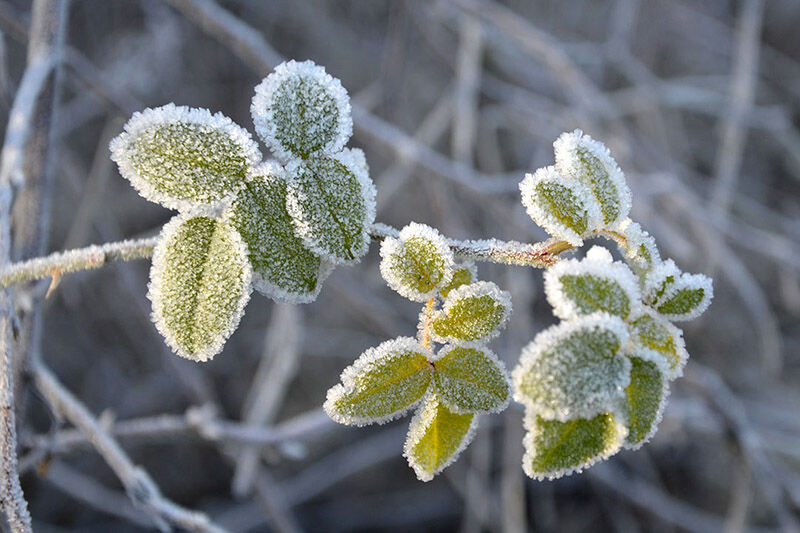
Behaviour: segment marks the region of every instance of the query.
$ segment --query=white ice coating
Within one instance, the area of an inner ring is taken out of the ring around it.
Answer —
[[[370,241],[369,229],[375,221],[376,213],[376,190],[373,182],[367,173],[367,167],[363,163],[363,152],[348,149],[344,149],[334,154],[330,154],[326,156],[337,161],[347,168],[357,179],[365,208],[364,218],[358,222],[363,229],[360,239],[359,246],[355,251],[355,258],[351,260],[331,256],[324,245],[325,233],[323,229],[319,227],[319,221],[312,220],[303,205],[307,199],[304,191],[296,186],[291,177],[296,175],[305,164],[303,160],[293,158],[286,166],[287,173],[290,177],[287,198],[287,210],[293,220],[297,237],[301,239],[309,250],[327,259],[334,264],[354,264],[359,262],[368,249]],[[332,204],[347,203],[347,200],[336,187],[327,187],[326,192]]]
[[[404,409],[382,417],[373,418],[369,417],[353,417],[344,415],[334,408],[335,402],[344,395],[354,392],[356,388],[356,380],[358,376],[383,359],[390,357],[396,357],[401,353],[412,352],[422,354],[428,357],[432,357],[429,351],[422,347],[417,340],[411,337],[399,337],[384,342],[377,346],[369,348],[359,356],[354,363],[343,370],[340,377],[340,383],[329,389],[323,407],[330,418],[339,423],[359,427],[375,423],[383,424],[401,417],[419,404],[419,400]]]
[[[622,221],[619,226],[619,230],[626,239],[627,243],[627,247],[622,247],[625,258],[636,268],[643,270],[647,270],[652,266],[661,262],[661,257],[654,238],[637,223],[628,218]],[[640,249],[643,245],[650,255],[650,261],[640,255]]]
[[[589,190],[578,181],[565,179],[553,166],[538,169],[534,174],[528,173],[519,185],[523,203],[529,216],[540,226],[552,235],[566,241],[575,246],[582,246],[583,238],[599,225],[602,218],[599,206]],[[563,209],[571,209],[585,217],[587,222],[587,229],[580,234],[560,221],[547,206],[543,206],[537,200],[536,187],[541,183],[555,183],[569,189],[582,205],[575,205],[563,206]]]
[[[454,306],[458,305],[462,301],[471,298],[486,296],[491,297],[498,305],[502,307],[503,312],[499,323],[493,330],[479,339],[484,342],[497,336],[505,326],[513,310],[510,292],[502,290],[494,283],[490,281],[479,281],[467,285],[463,285],[449,292],[442,309],[436,313],[434,319],[441,317],[446,317],[451,311]],[[438,342],[442,343],[449,342],[459,343],[459,340],[447,337],[441,337],[431,330],[431,337]]]
[[[195,353],[189,353],[181,347],[173,333],[168,327],[163,312],[163,302],[161,289],[163,282],[163,273],[166,266],[166,258],[167,250],[182,224],[196,215],[184,213],[175,216],[163,227],[153,253],[147,295],[152,304],[151,318],[160,334],[164,337],[166,344],[178,355],[185,358],[200,362],[208,361],[221,351],[226,341],[237,328],[251,295],[252,289],[252,269],[248,258],[246,245],[236,230],[231,226],[230,236],[237,252],[243,263],[243,289],[236,306],[235,310],[229,318],[227,326],[219,332],[217,338],[201,352]]]
[[[434,364],[446,356],[455,349],[469,349],[479,351],[486,359],[492,367],[490,371],[493,375],[488,378],[477,374],[474,367],[470,369],[462,369],[462,378],[456,378],[448,375],[450,394],[458,393],[473,395],[486,395],[485,389],[491,389],[493,383],[491,378],[502,378],[507,384],[507,392],[510,392],[510,378],[505,365],[490,349],[480,342],[449,344],[440,349],[434,358],[430,359]],[[499,413],[505,410],[509,404],[511,395],[507,394],[506,400],[495,404],[492,408],[472,411],[462,410],[458,405],[464,405],[464,401],[451,404],[445,397],[440,398],[452,412],[459,413]]]
[[[534,443],[537,435],[535,422],[537,413],[530,409],[526,408],[526,414],[523,424],[527,430],[523,440],[523,444],[525,451],[522,461],[522,468],[528,476],[539,481],[553,480],[576,473],[580,473],[591,466],[616,454],[621,448],[628,433],[627,428],[615,416],[614,421],[616,430],[615,434],[616,440],[608,450],[577,465],[561,469],[545,472],[539,472],[531,469],[536,452]]]
[[[621,222],[627,218],[631,208],[631,193],[622,171],[612,156],[609,150],[603,143],[593,139],[588,135],[584,134],[579,128],[571,132],[562,134],[554,143],[555,165],[559,173],[568,179],[574,180],[579,175],[581,163],[579,157],[579,151],[583,150],[598,159],[604,168],[611,182],[617,189],[617,193],[614,198],[618,203],[619,211],[616,217],[608,223],[603,222],[602,226],[609,229],[618,229]]]
[[[639,316],[632,315],[628,322],[632,322],[644,315],[651,317],[659,327],[664,328],[672,338],[677,363],[673,366],[664,353],[648,346],[640,339],[635,327],[631,325],[630,332],[629,356],[638,357],[644,360],[654,362],[669,381],[683,376],[683,370],[689,357],[682,331],[658,312],[646,306],[642,306]]]
[[[176,123],[201,125],[224,133],[242,150],[242,154],[250,166],[256,165],[262,157],[257,144],[252,138],[249,132],[221,113],[212,114],[208,109],[176,106],[173,102],[157,108],[148,108],[140,112],[135,112],[124,126],[124,131],[110,142],[111,159],[116,162],[123,177],[130,181],[139,194],[149,200],[160,204],[168,208],[200,214],[214,215],[220,211],[219,203],[221,199],[190,200],[178,198],[158,190],[146,179],[142,177],[132,161],[129,144],[134,139],[151,128],[162,125]],[[162,166],[169,168],[168,154],[162,157],[163,161]]]
[[[342,149],[352,135],[353,127],[349,97],[340,80],[329,75],[323,66],[319,66],[309,60],[299,62],[292,60],[279,64],[257,87],[250,107],[257,134],[278,158],[287,161],[296,156],[278,138],[278,129],[282,126],[276,123],[274,99],[276,92],[283,83],[293,78],[298,78],[317,84],[334,100],[337,113],[337,131],[317,152],[333,153]],[[297,101],[292,105],[298,105]]]
[[[436,296],[441,288],[447,286],[451,281],[455,266],[454,257],[446,239],[434,228],[423,224],[411,222],[402,229],[397,238],[389,237],[383,239],[380,250],[381,261],[380,266],[381,275],[390,287],[404,297],[410,300],[423,303]],[[400,276],[393,271],[390,257],[401,252],[403,247],[403,243],[413,238],[419,238],[431,243],[444,261],[444,277],[430,291],[423,293],[405,284]]]
[[[554,419],[563,422],[577,418],[588,418],[614,408],[630,381],[630,360],[622,354],[629,341],[629,334],[627,324],[619,318],[606,313],[598,312],[554,325],[537,334],[533,341],[523,348],[518,364],[512,372],[512,380],[515,400],[547,419]],[[619,348],[611,358],[590,362],[584,361],[582,355],[564,347],[556,352],[551,349],[578,331],[594,332],[605,331],[612,333],[618,341]],[[534,372],[537,380],[547,381],[547,390],[538,398],[532,398],[522,390],[525,378],[530,372]]]
[[[470,427],[463,437],[458,447],[442,465],[433,472],[428,472],[415,462],[413,455],[413,449],[424,436],[426,431],[435,418],[438,400],[435,394],[429,394],[420,405],[410,423],[404,447],[403,454],[419,480],[424,482],[431,481],[436,475],[455,462],[463,451],[472,441],[476,433],[479,415],[473,415]]]
[[[544,283],[545,291],[548,301],[553,307],[553,311],[556,316],[565,320],[569,320],[583,315],[576,303],[564,293],[563,286],[560,280],[564,276],[591,276],[615,282],[621,287],[628,299],[630,311],[629,316],[639,315],[641,308],[641,295],[636,277],[624,263],[612,261],[611,255],[608,250],[600,246],[593,246],[587,253],[583,260],[563,260],[546,270],[544,274]]]
[[[676,280],[680,277],[681,272],[672,259],[669,259],[657,264],[647,273],[642,282],[642,293],[645,301],[654,308],[663,299],[656,294],[670,276]]]
[[[701,301],[687,312],[681,313],[667,313],[663,311],[659,311],[662,315],[672,321],[688,321],[698,317],[708,308],[713,298],[713,282],[711,278],[701,274],[693,274],[684,272],[676,279],[674,283],[669,284],[665,292],[659,300],[656,307],[660,307],[664,303],[669,301],[680,291],[684,289],[703,289],[703,297]]]

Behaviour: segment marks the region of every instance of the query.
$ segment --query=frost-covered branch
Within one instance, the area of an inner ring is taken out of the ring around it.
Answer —
[[[112,262],[149,258],[157,241],[157,237],[152,237],[136,240],[128,240],[55,253],[47,256],[12,264],[2,270],[0,277],[0,287],[6,287],[23,282],[41,279],[49,277],[57,279],[64,274],[80,271],[96,269]]]

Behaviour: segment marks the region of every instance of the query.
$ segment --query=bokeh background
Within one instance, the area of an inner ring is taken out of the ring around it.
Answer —
[[[48,251],[155,234],[172,213],[137,196],[108,157],[108,144],[133,111],[170,102],[221,111],[252,131],[249,107],[254,87],[281,58],[312,59],[342,80],[355,105],[353,146],[364,148],[378,192],[378,220],[399,227],[411,221],[428,223],[452,238],[496,238],[533,242],[547,237],[525,214],[515,185],[529,171],[553,163],[552,142],[561,132],[579,128],[609,145],[633,189],[633,215],[683,270],[713,275],[716,296],[709,312],[684,327],[690,358],[684,378],[675,382],[661,428],[650,445],[554,483],[528,480],[521,471],[522,409],[515,404],[501,415],[483,416],[477,437],[458,462],[430,483],[418,483],[401,454],[408,419],[378,427],[348,428],[331,423],[320,410],[327,389],[363,350],[393,336],[414,334],[418,309],[386,287],[379,276],[377,245],[358,266],[336,269],[316,303],[283,307],[255,294],[237,331],[214,361],[198,365],[173,356],[151,324],[145,295],[149,263],[144,260],[66,276],[46,301],[47,282],[21,287],[14,293],[19,314],[41,302],[41,332],[33,342],[55,374],[101,421],[168,497],[233,531],[762,531],[798,531],[800,500],[800,36],[800,4],[795,0],[437,1],[211,0],[72,0],[68,14],[67,46],[52,120]],[[80,434],[51,414],[30,381],[22,381],[19,414],[22,479],[37,531],[129,532],[153,528],[149,515],[136,508],[111,470]],[[511,291],[515,309],[509,329],[491,345],[510,368],[533,335],[555,321],[543,296],[540,270],[480,264],[480,275]],[[0,123],[4,124],[25,64],[31,2],[0,1]]]

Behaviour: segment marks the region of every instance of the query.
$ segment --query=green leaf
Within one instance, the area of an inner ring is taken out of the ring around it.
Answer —
[[[492,282],[478,282],[468,285],[462,286],[450,292],[441,311],[436,314],[433,320],[431,329],[433,337],[441,342],[468,341],[490,338],[496,336],[507,321],[512,309],[510,296],[508,292],[502,291]]]
[[[578,418],[565,421],[549,420],[535,414],[529,414],[525,424],[529,430],[524,440],[526,452],[523,461],[523,468],[527,475],[538,480],[555,479],[572,473],[579,472],[595,463],[612,455],[618,451],[625,436],[625,428],[615,420],[614,414],[602,413],[590,418]]]
[[[433,477],[455,461],[471,440],[476,426],[477,416],[473,414],[458,414],[453,412],[434,395],[428,395],[410,424],[404,450],[404,454],[420,481],[430,481]]]
[[[582,133],[579,129],[571,133],[564,133],[554,143],[556,167],[562,175],[581,184],[589,190],[599,206],[604,227],[617,228],[623,220],[627,218],[631,205],[631,195],[622,172],[606,147],[601,143]]]
[[[439,289],[452,279],[454,264],[453,255],[446,240],[433,228],[422,224],[410,223],[401,230],[397,238],[388,237],[383,240],[381,248],[381,273],[389,286],[403,296],[414,301],[424,302],[433,297]]]
[[[258,163],[261,158],[258,148],[248,132],[220,113],[213,115],[208,111],[169,104],[162,107],[135,113],[125,126],[125,131],[110,143],[111,157],[118,165],[121,173],[143,197],[172,209],[201,211],[210,214],[224,198],[236,192],[243,183],[250,167]]]
[[[640,225],[630,219],[626,219],[620,225],[619,231],[625,237],[625,241],[626,246],[621,248],[626,258],[632,266],[638,273],[642,274],[649,270],[661,262],[661,257],[653,237],[648,233],[642,229]]]
[[[712,280],[704,275],[684,273],[679,270],[672,260],[666,260],[650,270],[644,279],[643,290],[645,301],[667,319],[673,321],[683,321],[695,318],[704,312],[708,307],[713,297],[713,291]]]
[[[654,313],[647,313],[630,322],[632,336],[638,351],[649,354],[647,358],[658,364],[664,373],[671,379],[679,377],[688,357],[681,331],[663,318]]]
[[[278,65],[273,72],[258,85],[251,106],[251,110],[257,133],[276,155],[286,161],[294,157],[307,158],[313,154],[337,152],[343,148],[352,133],[351,109],[348,95],[339,80],[327,74],[324,68],[316,65],[311,61],[297,62],[292,60]]]
[[[183,215],[178,215],[165,225],[153,255],[148,296],[152,302],[155,325],[170,347],[180,356],[199,361],[206,361],[222,350],[225,341],[236,328],[250,295],[251,268],[247,259],[246,246],[229,221]]]
[[[402,337],[383,343],[364,352],[354,364],[344,370],[341,376],[342,383],[329,390],[324,407],[329,416],[339,423],[359,426],[372,423],[383,423],[401,415],[416,404],[428,389],[431,381],[432,368],[425,355],[425,351],[416,340],[408,337]]]
[[[293,221],[286,209],[286,180],[282,167],[273,163],[266,163],[254,168],[245,185],[239,192],[229,208],[230,218],[246,243],[253,270],[253,285],[259,292],[277,301],[292,303],[307,303],[315,299],[325,278],[331,270],[331,264],[308,250],[294,233]]]
[[[547,418],[564,421],[578,417],[587,418],[612,409],[619,399],[625,386],[629,383],[630,360],[620,351],[628,342],[627,325],[618,318],[604,313],[597,313],[553,326],[537,335],[533,342],[524,348],[518,365],[512,373],[515,399]]]
[[[448,346],[440,351],[439,358],[434,361],[434,381],[440,398],[453,412],[462,413],[500,412],[507,406],[509,397],[509,380],[504,366],[490,350],[478,346]]]
[[[464,285],[468,285],[477,281],[477,268],[473,262],[465,262],[455,265],[451,281],[439,291],[442,298],[446,298],[451,291]]]
[[[655,432],[665,406],[668,392],[667,385],[667,380],[656,363],[632,356],[631,377],[630,383],[625,390],[625,405],[628,433],[626,440],[626,447],[637,448],[647,442]]]
[[[331,156],[314,156],[305,161],[293,160],[287,167],[288,175],[287,208],[294,221],[296,235],[301,238],[308,249],[326,258],[334,264],[357,262],[368,251],[369,237],[368,229],[375,219],[375,190],[372,182],[348,149]]]
[[[596,207],[591,202],[591,198],[580,183],[568,181],[558,173],[554,167],[546,167],[538,170],[533,174],[528,174],[520,184],[522,202],[531,218],[552,235],[577,246],[582,245],[585,234],[593,229],[597,218]]]

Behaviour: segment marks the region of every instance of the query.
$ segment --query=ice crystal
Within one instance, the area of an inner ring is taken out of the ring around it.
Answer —
[[[684,321],[694,319],[707,309],[713,297],[713,289],[712,280],[706,276],[699,274],[692,274],[681,272],[672,260],[668,260],[653,268],[646,276],[643,283],[643,291],[646,302],[663,316],[672,321]]]
[[[459,287],[449,292],[442,310],[436,314],[433,320],[431,331],[434,338],[442,342],[472,341],[491,338],[499,334],[500,329],[504,326],[512,311],[511,298],[509,292],[500,290],[498,286],[491,282],[481,281]]]
[[[228,209],[230,219],[247,244],[250,262],[253,268],[253,284],[256,290],[277,301],[292,303],[305,303],[315,300],[324,280],[332,269],[331,263],[308,250],[294,232],[294,223],[286,208],[287,189],[285,172],[281,166],[274,162],[267,162],[252,169],[245,184],[235,198]]]
[[[223,199],[236,192],[244,182],[249,168],[259,162],[261,158],[258,148],[248,132],[220,113],[212,114],[207,110],[169,104],[164,106],[135,113],[125,126],[125,131],[110,142],[111,157],[118,165],[121,173],[143,197],[169,208],[205,214],[213,213]]]
[[[229,221],[186,215],[178,215],[165,225],[153,255],[148,295],[152,303],[152,316],[158,330],[172,349],[181,356],[198,361],[206,361],[219,352],[225,341],[237,326],[251,292],[251,269],[245,243]]]
[[[451,291],[464,285],[468,285],[477,281],[477,267],[473,261],[462,261],[455,264],[451,281],[446,286],[442,287],[439,294],[442,298],[446,298]]]
[[[257,86],[251,107],[251,112],[257,133],[277,157],[287,161],[293,157],[305,158],[318,153],[332,154],[342,149],[352,134],[352,122],[349,98],[340,81],[326,73],[325,69],[310,61],[297,62],[292,60],[281,64]]]
[[[518,365],[512,375],[514,386],[514,398],[547,419],[556,419],[563,422],[579,417],[591,417],[611,409],[629,382],[630,361],[622,352],[628,342],[629,336],[625,323],[618,317],[604,313],[595,313],[553,326],[538,334],[532,342],[524,348]]]
[[[440,400],[455,413],[469,413],[500,412],[506,408],[509,398],[509,379],[504,364],[487,348],[476,344],[449,345],[441,350],[433,363],[435,367],[434,381]]]
[[[619,225],[619,230],[626,240],[627,246],[622,248],[625,257],[638,272],[643,272],[648,270],[661,262],[660,254],[653,237],[648,233],[642,229],[640,225],[630,219],[626,219]]]
[[[404,455],[420,481],[430,481],[437,474],[454,462],[471,441],[477,427],[477,415],[469,413],[463,414],[454,413],[442,402],[436,394],[429,394],[411,421],[404,448]]]
[[[688,358],[681,330],[653,311],[646,308],[641,315],[630,322],[630,334],[634,349],[638,357],[654,362],[663,373],[671,379],[679,377]]]
[[[342,372],[340,384],[335,386],[328,391],[324,409],[332,419],[342,424],[362,426],[366,424],[387,422],[400,416],[415,406],[427,391],[432,379],[432,367],[428,362],[426,351],[413,338],[401,337],[383,343],[366,351],[350,366]]]
[[[603,248],[595,246],[589,252],[584,260],[564,260],[549,269],[544,274],[546,295],[557,316],[563,319],[570,319],[576,316],[590,314],[596,311],[604,311],[625,319],[631,314],[637,314],[641,306],[641,298],[637,281],[634,275],[624,263],[612,262],[610,254]]]
[[[619,422],[613,413],[608,412],[585,418],[577,418],[565,421],[551,420],[545,418],[533,410],[528,410],[524,424],[528,431],[523,441],[525,452],[522,463],[527,475],[538,480],[553,479],[579,472],[599,461],[607,458],[619,451],[627,434],[625,426]]]
[[[424,302],[436,295],[441,288],[449,284],[453,276],[455,263],[447,241],[434,229],[423,224],[411,223],[401,230],[398,238],[388,237],[383,240],[380,253],[381,257],[380,271],[389,286],[403,296],[413,301]]]
[[[601,211],[603,228],[616,229],[627,217],[631,207],[631,194],[621,170],[604,144],[591,138],[580,130],[576,130],[570,133],[564,133],[554,143],[555,158],[557,171],[567,179],[579,182],[590,191]]]
[[[336,264],[347,264],[357,262],[367,251],[370,237],[368,231],[375,218],[375,187],[360,161],[361,157],[346,149],[336,154],[310,157],[306,160],[292,160],[286,167],[288,177],[287,208],[294,221],[296,235],[302,239],[307,248]]]
[[[527,174],[519,186],[522,197],[522,202],[531,218],[552,235],[577,246],[582,245],[583,239],[597,224],[600,215],[598,207],[582,183],[568,180],[558,173],[555,167],[539,168],[534,174]]]

